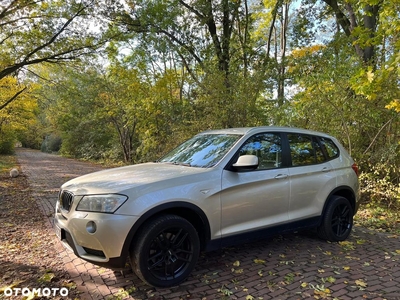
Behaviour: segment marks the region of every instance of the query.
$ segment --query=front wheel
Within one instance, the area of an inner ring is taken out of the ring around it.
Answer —
[[[200,251],[200,241],[196,230],[190,222],[183,218],[175,215],[163,215],[151,220],[144,225],[139,233],[130,256],[133,270],[141,279],[150,285],[158,287],[169,287],[179,284],[187,278],[193,269],[197,261]]]
[[[345,240],[350,234],[353,224],[353,209],[349,201],[345,198],[341,196],[334,196],[329,202],[322,219],[321,224],[317,229],[318,234],[320,238],[325,239],[332,242],[336,242]]]

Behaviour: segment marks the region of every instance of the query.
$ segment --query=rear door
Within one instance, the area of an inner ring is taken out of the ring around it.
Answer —
[[[321,214],[325,202],[329,194],[336,187],[336,179],[334,170],[327,158],[326,151],[323,149],[318,137],[299,133],[287,133],[287,139],[289,144],[291,163],[291,167],[289,167],[290,185],[290,196],[289,217],[291,221],[301,220],[317,216]]]

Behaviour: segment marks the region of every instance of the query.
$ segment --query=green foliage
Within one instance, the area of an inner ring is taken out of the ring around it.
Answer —
[[[65,155],[89,159],[103,159],[106,151],[113,140],[109,130],[108,124],[95,112],[101,104],[96,103],[97,96],[99,92],[98,79],[101,75],[95,73],[90,68],[85,72],[76,73],[74,69],[66,69],[55,66],[42,67],[36,68],[35,72],[40,73],[42,78],[48,78],[36,92],[36,97],[41,99],[40,106],[42,110],[39,120],[45,130],[42,131],[43,136],[50,136],[61,137],[62,141],[60,152]],[[47,141],[43,144],[44,150],[56,150],[58,145],[57,138],[52,146],[48,149]],[[83,65],[77,64],[76,67],[84,71]]]
[[[0,132],[0,155],[9,155],[14,153],[14,146],[16,141],[14,133],[10,130],[8,130],[2,129],[4,130]]]
[[[50,62],[54,63],[78,58],[82,55],[91,53],[102,41],[98,33],[89,28],[94,25],[101,26],[101,22],[96,18],[86,19],[93,12],[94,7],[92,1],[58,0],[49,2],[45,1],[15,1],[8,0],[1,6],[0,21],[0,79],[16,73],[23,67],[43,62]]]
[[[53,134],[49,134],[51,135],[46,136],[42,143],[41,147],[41,151],[50,153],[57,152],[60,150],[62,142],[62,140],[60,136]]]
[[[16,77],[8,76],[0,79],[0,106],[4,108],[0,110],[0,134],[4,128],[15,133],[19,131],[24,131],[28,125],[35,122],[34,116],[37,106],[36,100],[28,92],[34,89],[34,85],[28,88],[22,84],[21,85]],[[20,101],[15,100],[13,101],[9,101],[18,93]]]
[[[399,221],[400,215],[400,183],[399,156],[399,145],[381,153],[382,155],[380,160],[368,162],[360,175],[361,195],[361,205],[355,219],[356,223],[365,227],[382,231],[393,232],[400,233],[400,225]]]
[[[382,205],[389,209],[394,208],[400,208],[400,171],[397,165],[389,164],[386,161],[375,164],[369,164],[367,171],[369,172],[364,172],[360,175],[361,189],[365,202]]]
[[[36,117],[35,115],[35,118],[30,119],[26,126],[23,130],[20,130],[16,131],[17,140],[21,143],[22,147],[34,149],[41,149],[41,146],[43,141],[43,137],[46,133],[46,130],[40,122]]]

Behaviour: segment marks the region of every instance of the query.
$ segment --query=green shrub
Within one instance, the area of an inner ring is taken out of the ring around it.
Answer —
[[[13,154],[14,152],[15,138],[14,134],[7,132],[2,132],[4,133],[0,133],[0,154],[6,155]]]
[[[369,163],[368,172],[364,172],[360,175],[361,193],[363,202],[367,202],[378,203],[388,208],[395,208],[400,207],[400,172],[398,166],[384,163],[378,163],[373,165]]]

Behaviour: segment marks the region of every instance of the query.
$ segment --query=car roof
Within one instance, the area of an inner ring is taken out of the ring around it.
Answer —
[[[232,128],[212,130],[205,131],[200,134],[233,134],[242,135],[251,134],[268,131],[273,132],[294,132],[306,134],[322,136],[329,137],[331,138],[331,136],[327,134],[320,132],[304,129],[293,127],[268,126],[261,126],[257,127],[250,127]]]

